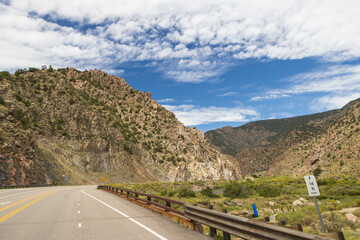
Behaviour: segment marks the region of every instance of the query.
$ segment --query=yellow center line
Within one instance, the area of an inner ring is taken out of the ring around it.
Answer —
[[[57,190],[42,196],[36,199],[31,202],[26,204],[10,213],[0,218],[0,223],[14,215],[19,212],[33,204],[45,197],[57,192],[61,191],[62,190]]]
[[[47,192],[43,192],[39,194],[37,194],[35,195],[19,201],[10,205],[7,206],[0,209],[0,212],[9,208],[23,202],[33,198],[44,194],[49,192],[51,191],[45,191]]]

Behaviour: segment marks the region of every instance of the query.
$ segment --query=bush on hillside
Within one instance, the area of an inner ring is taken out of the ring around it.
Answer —
[[[234,181],[226,185],[225,186],[225,187],[223,195],[232,199],[235,198],[246,198],[249,196],[250,190],[243,185],[238,182]]]
[[[280,196],[281,190],[281,186],[263,185],[258,189],[258,194],[263,197],[276,197]]]
[[[0,105],[4,105],[5,107],[6,103],[5,100],[0,96]]]
[[[209,187],[204,188],[206,189],[201,190],[201,194],[205,196],[207,196],[211,198],[215,198],[219,197],[218,195],[214,194],[211,188]]]
[[[5,71],[1,71],[0,74],[0,81],[7,78],[11,78],[9,77],[11,76],[9,72]]]
[[[313,174],[315,177],[319,176],[322,172],[322,170],[320,166],[318,166],[315,170],[314,168]]]
[[[185,198],[194,197],[196,196],[195,192],[191,190],[186,188],[183,188],[179,190],[178,193],[178,197],[183,197]]]

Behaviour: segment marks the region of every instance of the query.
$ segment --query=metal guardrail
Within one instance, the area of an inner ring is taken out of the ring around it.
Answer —
[[[199,230],[198,226],[202,224],[209,226],[213,234],[209,233],[212,235],[216,234],[216,229],[223,231],[224,235],[224,239],[230,239],[230,234],[236,236],[240,237],[245,240],[329,240],[330,238],[311,234],[280,226],[266,223],[261,221],[237,216],[232,215],[215,211],[200,207],[195,206],[178,201],[153,195],[142,193],[136,191],[113,187],[109,186],[99,185],[97,189],[103,189],[110,192],[124,196],[128,198],[132,199],[164,209],[167,211],[175,213],[191,220],[193,226],[192,230]],[[171,207],[171,204],[176,204],[183,207],[184,211],[179,210]],[[164,204],[160,203],[159,201],[166,203]],[[140,197],[146,197],[146,199]],[[154,202],[155,199],[158,202]]]
[[[258,239],[265,240],[329,240],[329,238],[302,232],[287,228],[262,222],[255,220],[237,216],[235,216],[199,207],[186,204],[184,207],[185,217],[190,219],[204,224],[209,226],[242,238],[248,240],[256,240]]]
[[[149,194],[141,193],[136,191],[119,188],[108,186],[100,185],[99,184],[98,189],[104,189],[117,194],[120,194],[129,198],[131,198],[145,203],[151,205],[165,209],[167,211],[175,213],[179,215],[184,216],[184,212],[172,207],[171,208],[172,204],[183,206],[185,205],[185,203],[171,199],[161,197]],[[143,198],[139,197],[142,196],[147,198]],[[162,202],[166,203],[164,204],[160,203]]]
[[[19,188],[28,188],[37,187],[41,187],[56,186],[55,184],[44,184],[40,185],[38,184],[36,185],[6,185],[0,186],[0,189],[4,189]]]

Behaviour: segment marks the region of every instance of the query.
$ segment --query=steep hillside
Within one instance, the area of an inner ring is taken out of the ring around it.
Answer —
[[[340,118],[333,122],[319,134],[291,146],[275,159],[268,171],[267,175],[303,175],[308,173],[312,173],[315,169],[322,175],[327,175],[339,177],[342,175],[349,177],[353,177],[360,178],[360,99],[351,102],[341,109],[342,114]],[[299,132],[292,133],[299,135]]]
[[[224,155],[213,149],[204,137],[203,133],[195,129],[185,127],[175,118],[174,114],[168,111],[151,99],[151,94],[132,89],[124,80],[97,70],[80,72],[72,68],[53,70],[52,68],[39,70],[34,68],[27,70],[18,70],[13,76],[5,72],[0,72],[0,184],[59,183],[63,183],[70,179],[70,183],[88,183],[99,182],[103,177],[107,177],[109,181],[126,182],[153,181],[179,181],[205,179],[236,179],[241,177],[238,164],[232,157]]]
[[[247,174],[264,171],[267,171],[272,164],[282,157],[285,152],[294,147],[305,142],[310,141],[326,132],[329,127],[344,116],[351,109],[355,102],[351,102],[342,109],[315,114],[291,118],[260,121],[252,122],[236,128],[227,127],[207,132],[205,135],[211,143],[224,153],[232,155],[239,161],[243,174]]]

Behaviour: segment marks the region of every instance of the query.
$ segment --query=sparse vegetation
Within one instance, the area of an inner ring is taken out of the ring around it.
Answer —
[[[204,207],[214,206],[214,210],[221,211],[226,208],[229,214],[240,215],[244,212],[252,213],[252,204],[256,204],[260,217],[263,217],[277,214],[276,219],[284,221],[289,225],[298,224],[302,224],[305,232],[321,234],[321,228],[318,222],[317,215],[315,207],[311,204],[312,198],[308,196],[306,185],[303,178],[298,178],[294,179],[286,177],[271,178],[259,177],[253,181],[246,180],[234,181],[183,182],[167,183],[122,184],[121,187],[160,196],[168,197],[185,202],[198,205]],[[345,217],[345,213],[340,212],[341,209],[354,207],[360,207],[360,183],[355,180],[351,180],[328,178],[318,179],[321,196],[318,198],[324,221],[329,232],[334,232],[344,228],[345,235],[354,235],[356,228],[359,228],[359,223],[355,224],[351,224]],[[294,206],[293,201],[304,198],[302,205]],[[360,218],[360,208],[353,213]],[[269,196],[272,190],[277,192],[276,196]],[[211,196],[213,191],[217,192],[216,197]],[[261,188],[266,194],[260,192]],[[274,205],[269,205],[270,200]],[[260,195],[268,195],[264,198]],[[199,189],[196,191],[191,189]]]

